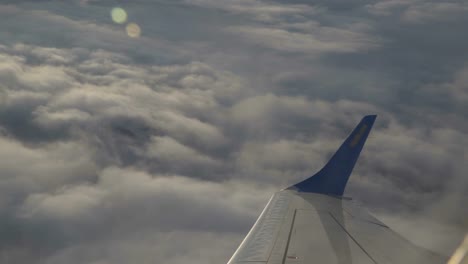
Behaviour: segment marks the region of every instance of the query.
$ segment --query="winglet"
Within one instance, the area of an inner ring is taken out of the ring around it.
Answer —
[[[289,189],[295,189],[301,192],[306,192],[319,193],[331,195],[342,196],[351,173],[367,138],[376,118],[376,115],[369,115],[364,117],[328,162],[321,170],[311,177],[288,188]]]

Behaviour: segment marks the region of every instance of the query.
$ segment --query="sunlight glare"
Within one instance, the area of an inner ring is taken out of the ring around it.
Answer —
[[[126,29],[127,35],[133,38],[138,38],[140,36],[141,32],[141,28],[135,23],[129,23],[126,27]]]
[[[127,15],[126,11],[122,8],[118,7],[116,7],[111,10],[111,15],[112,19],[115,23],[122,24],[126,22],[127,20]]]

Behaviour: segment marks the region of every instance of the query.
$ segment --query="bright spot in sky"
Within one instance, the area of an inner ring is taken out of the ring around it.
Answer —
[[[122,24],[126,22],[127,20],[127,14],[125,10],[119,7],[116,7],[111,10],[111,15],[112,19],[115,23]]]
[[[126,31],[128,35],[129,36],[135,38],[139,37],[141,33],[141,29],[137,24],[133,23],[129,23],[126,27]]]

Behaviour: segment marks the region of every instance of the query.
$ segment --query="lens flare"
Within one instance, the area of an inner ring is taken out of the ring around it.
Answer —
[[[141,33],[141,28],[135,23],[129,23],[126,27],[126,29],[127,35],[133,38],[137,38],[140,37]]]
[[[111,10],[111,16],[113,21],[118,24],[122,24],[126,22],[128,17],[126,12],[123,8],[117,7],[116,7]]]

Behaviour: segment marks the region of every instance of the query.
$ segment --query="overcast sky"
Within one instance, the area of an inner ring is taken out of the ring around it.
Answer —
[[[468,3],[464,1],[386,0],[316,0],[263,1],[257,0],[126,0],[14,1],[0,0],[0,263],[79,264],[136,263],[197,264],[226,263],[274,191],[288,186],[317,172],[364,114],[377,114],[378,118],[345,192],[367,207],[383,221],[414,242],[443,254],[449,254],[468,227],[468,44]]]

